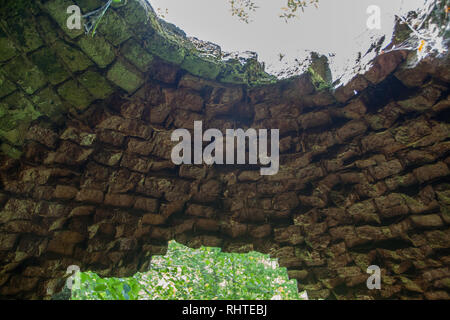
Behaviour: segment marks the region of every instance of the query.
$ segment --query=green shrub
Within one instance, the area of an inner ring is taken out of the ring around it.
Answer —
[[[154,256],[151,262],[150,271],[138,273],[128,278],[102,278],[92,272],[79,272],[80,282],[80,287],[72,290],[72,300],[119,300],[190,299],[194,300],[199,299],[205,300],[228,299],[232,300],[243,299],[253,300],[260,299],[304,299],[298,292],[296,280],[289,280],[286,268],[279,268],[276,260],[270,259],[268,255],[252,252],[246,254],[228,253],[221,252],[220,248],[202,247],[198,249],[191,249],[171,240],[166,256]]]

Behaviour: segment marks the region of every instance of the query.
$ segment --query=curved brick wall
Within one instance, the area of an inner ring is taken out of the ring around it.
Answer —
[[[2,15],[1,89],[0,93],[2,154],[0,160],[0,296],[4,298],[47,298],[62,288],[66,268],[73,264],[106,276],[126,276],[146,269],[151,255],[164,253],[167,241],[173,239],[190,246],[218,246],[227,251],[243,252],[255,250],[276,256],[311,298],[347,299],[352,298],[409,298],[448,299],[450,284],[450,180],[450,138],[448,86],[448,58],[429,59],[409,70],[404,62],[412,56],[399,51],[380,56],[369,71],[334,93],[316,90],[308,75],[266,86],[225,83],[228,66],[196,68],[189,53],[178,60],[158,56],[165,40],[148,45],[145,36],[156,38],[133,19],[140,13],[138,2],[114,9],[125,27],[116,30],[100,32],[94,39],[58,28],[60,18],[53,9],[57,1],[42,1],[24,13],[10,3],[12,9]],[[170,160],[170,133],[177,128],[193,128],[193,120],[202,120],[204,128],[280,128],[280,171],[274,176],[260,176],[259,167],[240,165],[222,166],[190,165],[174,166]],[[373,263],[382,268],[382,290],[366,289],[367,267]],[[14,23],[23,25],[22,33],[14,34]],[[81,5],[93,5],[94,1],[76,1]]]

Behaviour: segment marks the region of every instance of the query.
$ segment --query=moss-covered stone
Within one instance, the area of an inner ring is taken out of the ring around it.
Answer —
[[[102,19],[98,27],[97,32],[101,33],[109,42],[116,46],[117,46],[131,37],[131,33],[128,29],[127,25],[117,13],[113,9],[109,9],[105,14]]]
[[[84,33],[83,28],[79,29],[71,29],[73,30],[67,28],[67,18],[68,20],[67,8],[72,5],[76,5],[76,3],[72,1],[68,0],[51,0],[43,4],[46,10],[58,24],[63,31],[72,39],[77,37]]]
[[[21,157],[22,151],[6,143],[2,143],[0,146],[0,151],[10,157],[14,159],[18,159]]]
[[[406,40],[410,38],[412,32],[413,32],[408,25],[404,23],[399,19],[398,18],[395,26],[394,33],[392,41],[392,43],[396,45],[402,43]]]
[[[131,93],[138,89],[142,85],[144,81],[143,77],[137,72],[133,72],[131,68],[126,65],[122,62],[118,61],[110,69],[107,74],[107,79],[111,81],[123,89]]]
[[[181,46],[175,39],[168,38],[168,35],[158,32],[154,32],[152,36],[149,40],[145,42],[145,49],[156,55],[166,61],[176,64],[181,64],[184,58],[186,53],[186,49]]]
[[[91,71],[87,71],[79,77],[78,80],[91,94],[91,95],[97,99],[105,99],[113,93],[113,89],[105,79],[105,78],[98,73]]]
[[[150,34],[153,32],[150,21],[148,12],[146,8],[143,8],[142,4],[138,1],[128,1],[127,4],[117,9],[117,11],[119,14],[125,21],[133,31],[133,33],[139,37]]]
[[[94,99],[87,90],[83,87],[75,80],[70,80],[58,88],[59,95],[77,109],[84,110]]]
[[[222,64],[220,62],[212,60],[205,57],[201,57],[195,53],[189,53],[185,58],[180,67],[184,69],[196,76],[209,79],[215,79],[219,74],[222,68]]]
[[[17,53],[17,51],[14,45],[13,41],[11,41],[3,31],[0,27],[0,61],[6,61],[14,57]]]
[[[275,76],[270,75],[264,71],[264,66],[255,59],[249,59],[246,63],[244,67],[245,73],[247,74],[248,80],[248,84],[252,86],[262,85],[266,84],[275,83],[277,79],[276,78]]]
[[[322,90],[329,89],[332,83],[332,79],[331,70],[330,70],[327,57],[323,55],[319,55],[314,52],[311,55],[311,63],[307,70],[310,75],[313,84],[317,90]]]
[[[35,14],[39,11],[36,1],[22,0],[17,0],[13,1],[2,1],[1,4],[0,18],[4,19],[21,15],[22,16],[26,14]]]
[[[43,48],[38,51],[32,54],[30,58],[35,65],[45,74],[50,83],[54,85],[58,84],[62,82],[67,79],[70,75],[59,61],[57,57],[51,49],[47,48]]]
[[[81,48],[100,68],[104,68],[110,64],[115,58],[114,48],[102,37],[98,35],[96,35],[93,37],[89,35],[85,35],[79,39],[78,44]]]
[[[61,98],[49,87],[42,89],[39,93],[34,95],[31,99],[34,105],[36,106],[37,110],[55,122],[60,122],[63,118],[63,113],[67,111],[66,109],[66,105],[62,103]]]
[[[41,34],[46,43],[50,43],[51,44],[55,42],[58,38],[57,28],[57,24],[56,23],[45,16],[41,16],[37,17],[38,24],[42,31]]]
[[[9,75],[10,79],[19,85],[25,92],[29,94],[33,94],[37,90],[45,86],[47,82],[45,75],[41,72],[37,66],[33,65],[30,61],[19,56],[4,66],[4,72]]]
[[[121,51],[125,57],[127,59],[133,64],[137,67],[143,72],[148,70],[153,60],[153,56],[141,47],[137,41],[131,39],[122,46]]]
[[[445,204],[450,205],[450,190],[445,190],[447,191],[440,191],[436,192],[437,196],[439,200],[440,201]]]
[[[225,67],[219,76],[219,81],[226,83],[239,84],[247,84],[248,82],[248,78],[246,73],[245,72],[244,66],[237,60],[230,60],[226,63]]]
[[[84,14],[85,14],[99,8],[105,4],[105,1],[101,0],[75,0],[75,1],[81,9]]]
[[[54,52],[58,55],[72,72],[82,71],[86,69],[93,64],[92,63],[87,56],[82,52],[62,41],[56,41],[53,47]]]
[[[35,50],[43,45],[43,42],[38,33],[33,19],[28,15],[21,15],[13,18],[10,18],[7,22],[7,26],[10,36],[14,38],[26,53]]]
[[[0,103],[0,137],[13,145],[20,145],[23,141],[27,129],[30,123],[41,115],[41,113],[37,111],[32,103],[20,92],[16,92],[5,99]]]
[[[5,77],[1,72],[0,75],[0,98],[1,98],[11,93],[15,90],[16,90],[16,87],[12,82],[5,78]]]
[[[399,279],[403,284],[405,288],[406,289],[410,291],[421,293],[423,293],[423,289],[415,282],[403,276],[400,276]]]

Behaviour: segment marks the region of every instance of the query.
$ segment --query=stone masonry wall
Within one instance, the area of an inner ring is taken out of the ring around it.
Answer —
[[[180,60],[160,49],[168,44],[151,33],[152,45],[145,41],[146,30],[133,19],[141,13],[137,4],[112,9],[123,24],[122,28],[101,30],[94,38],[61,28],[56,4],[70,1],[36,1],[36,6],[22,10],[21,1],[10,2],[9,11],[1,16],[0,133],[3,153],[0,160],[0,298],[48,298],[62,288],[67,267],[74,264],[105,276],[128,276],[147,268],[152,254],[164,254],[168,240],[174,239],[191,247],[216,246],[235,252],[259,251],[276,257],[311,298],[348,299],[360,298],[395,299],[401,298],[449,299],[450,287],[450,137],[448,85],[450,81],[447,57],[426,59],[414,68],[407,68],[413,53],[396,51],[378,56],[370,70],[334,92],[316,89],[308,75],[259,87],[224,81],[228,64],[214,69],[213,62],[200,60],[198,69],[189,51]],[[274,176],[260,176],[259,167],[247,165],[174,165],[170,159],[170,133],[177,128],[192,129],[194,120],[202,120],[204,129],[255,128],[280,129],[280,171]],[[382,290],[368,290],[366,268],[374,263],[382,268]],[[96,7],[93,1],[76,1],[81,5]]]

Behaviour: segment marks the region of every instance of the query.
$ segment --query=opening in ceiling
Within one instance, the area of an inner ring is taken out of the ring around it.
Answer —
[[[158,15],[163,19],[181,28],[188,36],[215,43],[220,46],[223,52],[257,52],[258,60],[264,63],[267,72],[280,78],[285,78],[303,73],[311,58],[311,52],[316,52],[328,58],[333,82],[344,84],[357,73],[365,71],[367,64],[391,42],[396,23],[396,17],[406,18],[411,11],[415,11],[418,24],[429,16],[431,6],[442,5],[442,1],[425,0],[312,0],[305,8],[292,11],[289,7],[289,3],[299,3],[303,1],[279,0],[195,0],[190,1],[170,0],[148,0]],[[414,49],[425,44],[421,41],[428,38],[420,38],[412,45]],[[442,43],[435,43],[433,49],[443,50]],[[295,15],[286,20],[286,13]],[[444,26],[440,25],[437,31],[441,33]]]
[[[76,273],[71,290],[66,287],[62,292],[56,295],[53,299],[92,300],[165,300],[236,300],[240,299],[249,300],[301,300],[308,299],[306,292],[299,293],[296,279],[289,280],[287,268],[280,268],[276,259],[272,259],[267,255],[253,251],[248,253],[223,253],[219,247],[201,247],[197,249],[191,249],[173,240],[168,243],[168,252],[163,256],[153,256],[146,272],[138,272],[131,277],[125,278],[102,278],[98,274],[89,271]]]

